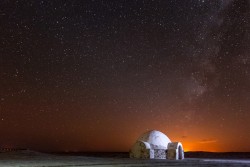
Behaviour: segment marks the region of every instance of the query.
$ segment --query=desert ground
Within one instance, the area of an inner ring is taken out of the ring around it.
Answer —
[[[167,166],[171,167],[176,166],[185,167],[189,166],[196,167],[206,167],[210,166],[229,167],[240,167],[244,166],[246,167],[250,167],[250,159],[241,156],[240,158],[230,157],[229,154],[224,158],[217,157],[211,158],[211,154],[209,158],[186,158],[183,160],[147,160],[129,159],[127,153],[97,154],[61,154],[50,154],[42,153],[31,151],[15,151],[13,152],[0,152],[0,166],[3,167],[84,167],[88,166],[103,167],[114,166],[121,167],[126,166],[124,167],[156,166]],[[188,153],[187,156],[193,155],[197,156],[201,154],[192,154]],[[205,156],[204,152],[202,156]]]

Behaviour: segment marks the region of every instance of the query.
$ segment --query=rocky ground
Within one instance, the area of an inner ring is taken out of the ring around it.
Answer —
[[[124,167],[155,166],[153,167],[162,166],[169,166],[171,167],[176,166],[185,167],[190,166],[194,167],[197,166],[206,167],[211,166],[240,167],[244,166],[246,167],[250,167],[250,159],[245,159],[229,158],[225,159],[207,158],[187,158],[183,160],[177,160],[179,161],[171,160],[145,160],[129,159],[124,153],[122,154],[90,154],[85,153],[80,155],[72,154],[62,155],[64,154],[47,154],[30,151],[17,151],[11,152],[0,153],[0,166],[3,167],[83,167],[88,166],[103,167],[114,166],[121,167],[126,166]]]

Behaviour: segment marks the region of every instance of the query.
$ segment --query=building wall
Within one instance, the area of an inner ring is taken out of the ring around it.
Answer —
[[[184,153],[182,145],[180,142],[172,142],[174,143],[169,143],[168,146],[167,158],[170,159],[176,160],[180,159],[184,159]]]
[[[166,149],[155,149],[154,152],[154,158],[157,159],[166,159]]]
[[[177,154],[178,154],[178,150],[176,149],[169,149],[167,152],[167,159],[173,160],[177,160],[178,159]]]
[[[145,143],[140,141],[137,141],[134,145],[130,152],[130,158],[135,158],[148,159],[152,157],[154,155],[150,155],[152,154],[151,151]]]
[[[145,159],[151,159],[153,155],[152,154],[151,150],[149,149],[141,149],[140,152],[134,153],[136,152],[130,152],[130,158],[134,158]]]

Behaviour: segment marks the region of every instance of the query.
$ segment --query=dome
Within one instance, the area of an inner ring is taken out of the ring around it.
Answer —
[[[141,135],[138,139],[140,141],[146,142],[153,145],[162,146],[166,148],[168,147],[168,143],[170,143],[171,142],[169,138],[163,133],[159,131],[153,130],[151,131],[149,131]]]

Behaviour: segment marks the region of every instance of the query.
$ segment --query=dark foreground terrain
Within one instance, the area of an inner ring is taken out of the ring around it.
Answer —
[[[0,167],[77,167],[92,166],[99,167],[118,166],[122,167],[123,166],[129,167],[136,166],[134,167],[141,166],[181,166],[193,166],[191,167],[199,166],[206,167],[211,166],[240,167],[245,166],[250,167],[249,153],[238,153],[236,156],[236,153],[220,153],[228,156],[220,159],[218,156],[219,155],[217,152],[217,157],[213,158],[209,157],[210,158],[201,157],[203,158],[196,157],[190,158],[186,158],[183,160],[174,161],[176,160],[147,160],[129,159],[127,153],[96,153],[58,154],[47,154],[30,151],[14,151],[12,152],[8,152],[0,153]],[[211,156],[215,153],[209,153],[200,152],[196,153],[189,153],[185,154],[189,157],[192,156],[203,156],[207,155]],[[245,157],[248,158],[241,159]]]

